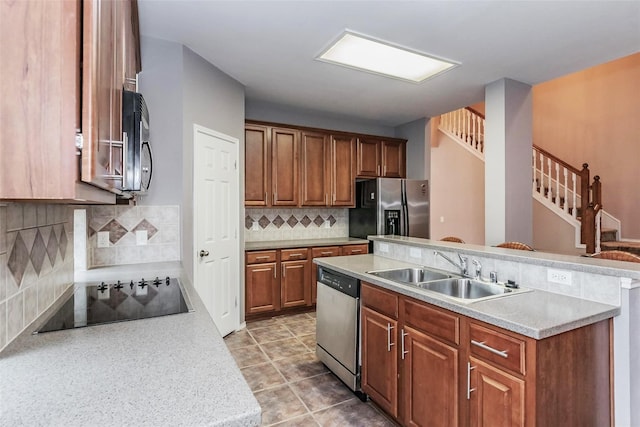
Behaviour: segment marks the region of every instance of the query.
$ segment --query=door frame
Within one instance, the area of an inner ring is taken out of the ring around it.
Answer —
[[[192,212],[193,224],[192,226],[193,246],[192,250],[193,286],[197,293],[197,283],[199,279],[199,258],[195,255],[197,250],[198,242],[197,227],[198,229],[197,216],[195,211],[196,205],[196,182],[197,176],[196,172],[197,154],[196,138],[198,133],[203,133],[223,140],[231,143],[235,146],[236,162],[235,172],[237,185],[238,202],[235,207],[235,219],[234,223],[236,227],[235,233],[236,243],[234,250],[234,254],[237,258],[237,271],[238,283],[234,293],[236,300],[235,330],[241,329],[242,310],[244,305],[241,300],[243,296],[241,287],[244,285],[243,268],[244,264],[240,256],[240,252],[241,246],[240,239],[242,235],[240,228],[240,204],[243,200],[243,195],[240,191],[241,184],[240,177],[240,139],[231,136],[194,123],[192,140],[193,146],[191,164],[193,169],[191,174],[192,184]]]

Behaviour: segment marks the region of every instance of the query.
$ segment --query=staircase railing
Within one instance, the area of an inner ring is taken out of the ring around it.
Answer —
[[[482,114],[468,107],[461,109],[446,113],[440,116],[439,129],[458,139],[471,151],[483,160],[485,125],[485,120]]]
[[[591,185],[590,180],[590,173],[587,162],[579,169],[567,163],[540,147],[534,145],[532,156],[533,178],[532,191],[540,194],[547,204],[555,205],[556,211],[576,220],[580,219],[580,237],[581,243],[586,244],[586,253],[594,253],[600,249],[600,224],[602,213],[601,184],[599,176],[595,176]],[[485,126],[485,116],[471,108],[467,107],[440,115],[439,129],[455,139],[481,159],[484,160]]]

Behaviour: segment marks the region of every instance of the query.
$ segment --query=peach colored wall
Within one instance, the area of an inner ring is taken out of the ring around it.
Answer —
[[[484,163],[438,130],[432,139],[431,156],[431,239],[438,240],[446,236],[456,236],[461,238],[467,243],[484,245],[485,241],[484,230]]]
[[[533,142],[578,168],[587,161],[592,176],[601,175],[604,209],[622,221],[622,238],[640,239],[640,141],[640,53],[537,85],[533,89]]]
[[[585,253],[584,249],[575,248],[575,228],[547,208],[541,203],[534,199],[533,204],[533,246],[537,251],[575,255],[580,255]]]

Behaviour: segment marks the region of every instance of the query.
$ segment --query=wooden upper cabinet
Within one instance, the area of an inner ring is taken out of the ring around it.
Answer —
[[[269,206],[271,189],[270,186],[270,149],[268,128],[264,126],[246,124],[245,129],[245,206]]]
[[[381,143],[381,168],[382,170],[381,177],[391,177],[402,178],[406,177],[406,143],[398,141],[389,141],[383,140]]]
[[[272,206],[297,206],[299,198],[298,179],[298,167],[299,131],[290,129],[278,128],[271,128],[271,134],[272,158],[271,162],[272,198]]]
[[[375,177],[380,176],[381,160],[380,147],[379,140],[359,138],[357,142],[357,169],[356,174],[360,177]]]
[[[303,131],[301,135],[301,169],[300,167],[301,202],[302,206],[328,206],[330,198],[330,167],[331,161],[329,139],[326,134],[314,132],[307,132]]]
[[[355,207],[355,164],[356,138],[347,136],[332,136],[331,141],[331,196],[330,205],[334,206]]]
[[[356,175],[359,177],[391,177],[402,178],[406,177],[406,141],[396,140],[359,138],[357,148],[357,168]]]
[[[98,120],[97,111],[87,123],[81,109],[87,102],[81,82],[87,82],[86,70],[92,67],[98,56],[88,45],[86,34],[89,24],[86,19],[87,13],[96,13],[102,7],[109,10],[106,20],[112,26],[114,18],[108,2],[50,1],[0,2],[0,54],[4,60],[0,66],[2,100],[0,110],[4,122],[0,128],[0,199],[13,200],[39,200],[55,202],[115,203],[115,194],[82,183],[75,138],[77,130],[97,136],[103,129],[93,128]],[[103,131],[110,133],[110,121]],[[96,31],[94,40],[103,34]],[[89,150],[86,144],[82,156]],[[94,74],[92,82],[96,84]]]

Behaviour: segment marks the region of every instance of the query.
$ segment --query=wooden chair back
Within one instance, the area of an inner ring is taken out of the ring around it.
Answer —
[[[523,243],[517,242],[505,242],[495,246],[497,247],[504,248],[521,250],[534,251],[534,249],[528,245]]]
[[[463,239],[453,236],[448,236],[441,239],[439,240],[442,241],[452,242],[461,243],[465,243]]]
[[[640,256],[632,253],[618,250],[612,250],[608,251],[603,251],[592,255],[591,257],[594,258],[606,259],[622,261],[633,262],[640,263]]]

